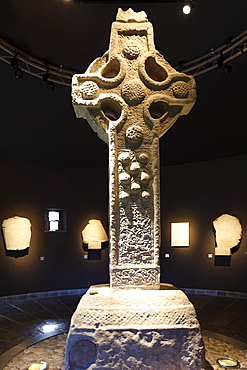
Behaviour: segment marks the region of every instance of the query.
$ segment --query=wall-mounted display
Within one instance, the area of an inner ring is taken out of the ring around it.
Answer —
[[[241,241],[242,237],[242,227],[240,222],[238,218],[234,216],[227,214],[223,214],[219,217],[213,221],[213,226],[215,230],[215,238],[216,242],[215,255],[218,256],[230,256],[233,252],[233,247],[238,247]]]
[[[175,223],[171,223],[171,246],[174,247],[180,247],[189,246],[189,222],[177,222]]]
[[[83,242],[88,245],[88,249],[101,249],[101,243],[109,240],[104,228],[100,220],[92,219],[91,219],[86,226],[82,232]]]
[[[23,217],[15,216],[14,217],[3,220],[2,227],[5,244],[7,250],[23,250],[30,247],[31,233],[31,223],[29,219]]]

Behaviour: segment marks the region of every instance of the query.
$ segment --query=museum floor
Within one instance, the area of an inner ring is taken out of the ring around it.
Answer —
[[[27,299],[3,303],[0,304],[0,370],[5,366],[7,361],[17,353],[38,342],[55,334],[66,333],[68,329],[70,318],[82,296],[76,294],[74,295],[64,295],[52,297],[47,297]],[[213,332],[213,336],[224,341],[226,336],[230,339],[230,343],[242,350],[247,350],[247,299],[234,298],[230,297],[218,297],[206,295],[196,295],[188,294],[189,298],[194,305],[197,312],[198,319],[201,325],[202,332],[210,336]]]

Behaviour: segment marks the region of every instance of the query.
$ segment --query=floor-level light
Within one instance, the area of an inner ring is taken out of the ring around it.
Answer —
[[[26,369],[30,370],[44,370],[48,368],[48,363],[43,361],[38,361],[40,362],[33,363]]]
[[[236,360],[229,358],[220,358],[216,360],[216,363],[222,368],[231,369],[229,368],[236,369],[240,368],[240,363]]]

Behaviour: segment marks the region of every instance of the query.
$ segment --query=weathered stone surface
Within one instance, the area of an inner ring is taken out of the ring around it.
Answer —
[[[242,237],[242,227],[239,219],[234,216],[227,214],[223,214],[212,222],[215,229],[215,236],[217,245],[215,249],[215,255],[224,256],[230,256],[232,253],[231,249],[239,245]]]
[[[204,356],[204,350],[199,326],[193,306],[183,292],[170,285],[163,285],[164,290],[125,290],[113,291],[107,286],[92,286],[80,302],[77,309],[72,318],[67,344],[65,365],[67,370],[97,369],[118,370],[122,369],[143,370],[170,370],[205,369]]]
[[[83,242],[87,244],[88,244],[88,249],[101,249],[101,243],[109,240],[107,235],[102,224],[100,220],[92,219],[91,219],[86,226],[82,231]]]
[[[116,20],[112,25],[109,51],[92,63],[84,74],[74,75],[72,82],[72,101],[77,117],[85,118],[100,138],[108,143],[109,151],[110,247],[110,281],[112,289],[133,289],[133,287],[145,289],[159,289],[160,275],[159,257],[160,237],[160,202],[159,179],[159,139],[173,125],[180,115],[188,114],[196,99],[195,82],[193,78],[173,69],[156,50],[153,41],[153,29],[144,11],[136,13],[131,9],[125,12],[119,9]]]
[[[3,220],[2,227],[5,243],[6,249],[9,250],[22,250],[30,247],[31,233],[31,223],[29,219],[23,217],[15,216],[14,217]]]
[[[204,352],[200,330],[193,306],[182,292],[171,286],[164,290],[160,290],[160,268],[159,263],[160,229],[159,151],[159,139],[173,125],[180,115],[188,114],[196,99],[195,82],[193,78],[174,70],[155,49],[153,41],[153,29],[144,12],[135,13],[131,8],[125,13],[120,9],[112,26],[109,51],[92,63],[84,74],[72,76],[72,101],[77,117],[85,118],[101,139],[108,143],[109,148],[110,258],[110,287],[93,287],[81,300],[71,322],[66,349],[66,370],[102,369],[113,370],[167,370],[204,369]]]

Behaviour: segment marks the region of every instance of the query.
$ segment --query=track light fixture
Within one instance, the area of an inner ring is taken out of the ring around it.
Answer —
[[[183,13],[187,15],[191,13],[191,12],[194,7],[194,1],[192,0],[186,0],[184,1],[183,10],[182,8]]]
[[[14,73],[15,77],[18,78],[22,79],[23,77],[24,72],[22,70],[19,66],[19,61],[17,57],[17,55],[15,52],[15,56],[11,59],[10,64],[13,69],[14,67],[15,72]]]
[[[225,43],[227,46],[230,45],[233,39],[233,38],[234,37],[230,36],[225,39]]]
[[[44,82],[48,82],[48,81],[50,77],[48,64],[48,60],[46,58],[42,58],[44,59],[42,60],[46,68],[46,72],[42,74],[42,78]]]
[[[44,82],[47,82],[50,77],[50,74],[49,74],[47,69],[46,73],[44,73],[42,78]]]
[[[240,44],[239,49],[241,53],[245,53],[247,50],[247,44],[243,45],[241,45]]]
[[[217,61],[217,68],[219,69],[223,67],[225,61],[223,55],[221,55],[219,59]]]
[[[221,52],[220,58],[217,61],[217,67],[218,69],[222,69],[223,70],[223,74],[228,74],[232,72],[232,66],[226,63],[226,61]]]
[[[46,83],[51,82],[71,87],[71,77],[79,71],[64,68],[63,65],[55,65],[50,63],[45,59],[38,59],[21,51],[1,38],[0,39],[0,49],[9,55],[4,55],[0,52],[0,59],[11,66],[15,71],[16,78],[21,78],[26,73],[41,78],[47,79]],[[208,72],[216,68],[224,69],[223,68],[227,63],[247,52],[247,29],[245,31],[233,38],[230,36],[226,39],[223,45],[217,48],[211,47],[210,51],[199,58],[189,61],[179,61],[176,68],[195,77]],[[186,4],[185,0],[163,0],[167,2],[176,2],[182,4]],[[49,85],[47,89],[53,89],[55,88]],[[50,74],[49,79],[46,73]],[[21,72],[19,69],[15,70],[17,68],[21,68]],[[225,69],[229,71],[229,68]]]
[[[23,77],[24,72],[23,72],[21,68],[17,66],[16,68],[15,66],[15,77],[18,78],[22,79]]]
[[[54,91],[55,87],[55,85],[52,81],[48,81],[50,82],[47,82],[47,89],[53,91]]]
[[[223,66],[223,74],[228,74],[232,72],[232,66],[227,64]]]
[[[12,57],[10,64],[12,68],[14,68],[18,67],[18,62],[19,62],[16,56],[13,58]]]

